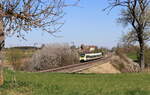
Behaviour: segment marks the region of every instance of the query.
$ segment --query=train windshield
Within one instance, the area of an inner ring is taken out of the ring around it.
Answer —
[[[84,54],[80,54],[80,57],[84,57],[86,55]]]

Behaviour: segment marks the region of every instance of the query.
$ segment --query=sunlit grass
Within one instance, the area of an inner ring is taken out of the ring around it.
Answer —
[[[13,73],[12,71],[6,70],[5,73],[5,83],[0,89],[0,95],[150,95],[150,74],[142,73],[122,74],[72,74],[52,73],[33,73],[19,72]],[[14,73],[16,76],[17,81],[13,82],[11,78]]]
[[[133,60],[133,61],[137,61],[138,60],[137,55],[137,53],[135,52],[129,52],[128,51],[127,56]]]

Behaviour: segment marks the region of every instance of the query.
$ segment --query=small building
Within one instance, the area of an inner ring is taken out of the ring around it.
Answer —
[[[96,50],[97,48],[97,46],[89,46],[89,51],[92,52]]]
[[[84,45],[82,44],[79,50],[81,54],[82,53],[90,53],[95,51],[96,49],[97,51],[97,46],[91,45]]]

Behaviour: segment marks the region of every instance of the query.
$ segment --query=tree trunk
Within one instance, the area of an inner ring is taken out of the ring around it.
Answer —
[[[139,60],[141,69],[142,71],[145,67],[145,63],[144,54],[144,47],[145,45],[143,36],[144,34],[143,33],[143,29],[141,28],[139,28],[138,37],[140,47],[139,56],[140,59]]]
[[[140,65],[142,71],[145,67],[144,54],[144,43],[141,43],[140,46],[140,61],[139,59],[140,63]]]
[[[3,25],[2,20],[0,20],[0,86],[3,85],[4,81],[3,74],[3,58],[2,55],[3,57],[2,53],[2,49],[4,46],[4,38]]]

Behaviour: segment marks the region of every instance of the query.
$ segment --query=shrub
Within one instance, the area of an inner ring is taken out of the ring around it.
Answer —
[[[48,45],[44,47],[33,55],[30,61],[25,67],[26,70],[33,71],[44,70],[58,67],[72,64],[76,64],[79,63],[79,57],[78,53],[76,49],[72,49],[69,45],[65,44],[50,44],[52,45]]]

